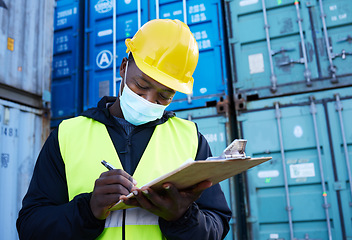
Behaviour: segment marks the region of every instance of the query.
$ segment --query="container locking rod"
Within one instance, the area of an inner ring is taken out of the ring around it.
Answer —
[[[270,78],[271,84],[271,90],[272,92],[276,92],[277,90],[277,78],[275,74],[274,69],[272,57],[272,53],[270,39],[269,30],[270,26],[268,25],[266,9],[265,0],[262,0],[262,4],[264,21],[264,25],[266,36],[267,47],[269,59],[271,74]]]
[[[277,119],[277,123],[279,136],[281,153],[282,158],[282,162],[284,178],[286,201],[287,206],[286,209],[288,213],[289,222],[290,234],[290,238],[291,240],[295,240],[293,232],[293,228],[292,213],[291,213],[293,208],[291,206],[290,201],[290,197],[289,193],[287,176],[286,167],[286,163],[284,149],[282,133],[281,122],[280,120],[282,116],[281,115],[281,111],[279,107],[279,103],[275,101],[275,114]]]
[[[306,80],[306,84],[307,86],[311,86],[312,84],[310,77],[311,79],[311,72],[308,67],[307,55],[304,38],[302,26],[302,21],[303,21],[300,14],[299,3],[300,2],[296,0],[295,3],[297,15],[297,20],[299,28],[300,37],[301,41],[301,45],[303,56],[303,60],[305,67],[304,76]]]
[[[340,126],[343,143],[345,157],[347,169],[348,176],[349,178],[351,199],[350,206],[352,206],[352,180],[351,169],[350,165],[348,152],[347,143],[345,135],[344,125],[342,115],[343,106],[340,100],[340,98],[339,94],[337,94],[335,95],[336,99],[335,106],[337,113],[338,111]]]
[[[329,41],[329,39],[327,31],[327,26],[325,21],[326,15],[324,12],[322,0],[319,0],[320,9],[321,13],[322,24],[323,26],[324,38],[327,52],[329,63],[330,64],[329,68],[331,75],[332,79],[331,80],[332,83],[337,83],[338,81],[336,75],[336,66],[333,65],[332,56],[332,46],[330,46]]]
[[[314,127],[315,136],[316,142],[316,146],[318,155],[320,172],[322,189],[323,191],[323,196],[324,202],[323,207],[325,211],[328,231],[329,240],[332,240],[332,235],[331,230],[329,213],[328,209],[330,205],[328,204],[327,200],[327,196],[325,184],[325,179],[324,175],[322,159],[320,145],[318,130],[316,117],[317,111],[316,105],[315,104],[314,99],[311,95],[310,99],[311,103],[310,107],[310,111],[312,115]]]

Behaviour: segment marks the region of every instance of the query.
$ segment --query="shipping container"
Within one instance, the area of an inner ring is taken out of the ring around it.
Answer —
[[[42,108],[44,103],[50,103],[50,83],[53,42],[53,24],[54,0],[42,1],[2,0],[3,4],[0,8],[0,97],[12,101],[37,108]]]
[[[113,0],[91,0],[86,2],[85,26],[86,30],[85,47],[84,104],[84,109],[94,107],[101,97],[118,93],[121,78],[119,72],[119,67],[123,57],[127,57],[125,42],[125,38],[132,38],[139,28],[150,19],[163,18],[180,19],[188,24],[198,43],[200,54],[199,61],[194,76],[195,81],[193,95],[187,95],[180,93],[176,94],[172,103],[169,108],[170,110],[191,109],[197,107],[213,106],[218,102],[224,101],[226,97],[228,79],[226,69],[223,26],[221,1],[197,1],[193,0],[185,1],[176,0],[170,1],[141,1],[137,0],[125,1],[120,0],[116,2],[116,81],[113,80],[114,65],[113,60],[113,31]]]
[[[39,110],[8,101],[0,99],[0,153],[1,157],[0,178],[0,239],[13,240],[18,239],[16,227],[16,221],[22,202],[23,197],[27,191],[32,175],[35,163],[41,147],[49,132],[49,120],[45,115],[43,110]]]
[[[210,146],[213,156],[220,156],[225,148],[226,148],[228,143],[231,142],[230,135],[231,135],[228,131],[229,128],[228,123],[229,125],[228,117],[223,113],[219,115],[216,107],[208,107],[210,108],[190,109],[191,110],[176,111],[176,116],[185,119],[190,120],[196,123],[198,127],[198,129],[204,136],[207,140]],[[232,211],[233,215],[230,221],[230,230],[225,239],[226,240],[233,240],[238,239],[236,236],[236,207],[235,200],[234,183],[234,179],[233,178],[220,182],[221,187],[225,195],[228,204]]]
[[[54,19],[54,39],[53,48],[52,83],[51,87],[52,99],[51,112],[52,114],[51,127],[56,127],[63,120],[77,115],[82,112],[83,92],[83,52],[84,22],[84,2],[76,0],[58,0],[56,4]]]
[[[247,210],[248,228],[251,235],[250,239],[260,240],[275,239],[350,239],[352,235],[352,189],[351,185],[352,131],[350,120],[352,116],[352,88],[337,88],[330,90],[248,102],[242,102],[237,117],[242,137],[248,140],[246,153],[252,157],[271,156],[272,160],[247,171]]]
[[[293,0],[267,1],[263,0],[236,0],[234,1],[226,1],[226,15],[227,19],[231,65],[234,88],[237,95],[246,100],[252,100],[308,92],[352,85],[352,43],[351,36],[352,28],[352,2],[348,0],[305,0],[301,1]]]

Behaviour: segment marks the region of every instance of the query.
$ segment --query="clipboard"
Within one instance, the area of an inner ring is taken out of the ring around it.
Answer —
[[[144,185],[149,187],[155,191],[159,191],[163,189],[162,186],[165,183],[171,183],[175,185],[177,189],[181,190],[189,188],[203,181],[207,180],[211,181],[214,185],[226,179],[236,175],[271,159],[271,157],[251,158],[246,156],[244,151],[246,143],[246,140],[235,140],[226,148],[221,156],[217,157],[211,157],[203,160],[187,162],[176,169],[166,174],[159,177]],[[129,206],[120,201],[113,206],[108,210],[112,211],[130,208],[135,206]],[[126,197],[134,197],[132,193]]]

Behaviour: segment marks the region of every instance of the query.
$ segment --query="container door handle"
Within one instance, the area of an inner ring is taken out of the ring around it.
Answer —
[[[322,0],[319,0],[320,9],[321,13],[321,16],[323,27],[324,36],[328,58],[330,66],[329,68],[331,75],[332,79],[331,80],[332,83],[337,83],[338,81],[337,77],[336,76],[336,66],[333,65],[332,50],[332,46],[330,46],[329,41],[327,30],[326,22],[325,21],[326,15],[324,12]]]

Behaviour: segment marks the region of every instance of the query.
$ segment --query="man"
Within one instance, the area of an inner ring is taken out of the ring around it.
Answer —
[[[120,67],[120,73],[122,80],[118,98],[102,98],[97,107],[84,112],[81,116],[62,122],[57,130],[50,135],[39,155],[30,186],[24,199],[17,223],[20,239],[153,239],[222,239],[230,229],[228,224],[231,214],[219,185],[206,181],[200,183],[190,189],[178,190],[170,183],[164,183],[164,192],[156,192],[149,188],[141,186],[155,178],[176,168],[188,159],[203,160],[211,155],[208,144],[192,122],[176,118],[172,112],[164,111],[171,101],[176,91],[191,93],[193,82],[192,76],[198,60],[198,49],[197,44],[187,25],[177,20],[152,20],[143,26],[132,39],[126,39],[126,45],[129,58],[124,58]],[[108,209],[120,200],[136,208],[114,211]],[[100,164],[101,159],[115,165],[116,169],[108,171]],[[125,196],[131,193],[135,196],[132,200]]]

